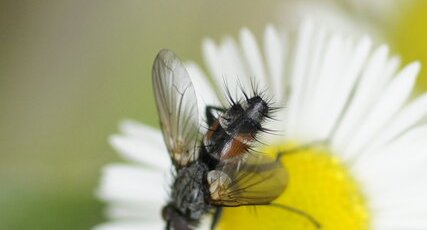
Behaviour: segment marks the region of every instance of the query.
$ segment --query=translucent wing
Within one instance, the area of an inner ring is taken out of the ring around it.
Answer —
[[[199,131],[199,119],[196,95],[188,73],[179,58],[171,50],[161,50],[158,54],[154,62],[152,72],[152,76],[154,92],[157,107],[160,118],[160,122],[165,143],[170,154],[173,162],[176,167],[182,167],[192,161],[197,157],[196,144],[198,143]]]
[[[228,163],[219,167],[215,170],[209,171],[207,178],[209,185],[210,195],[212,203],[217,205],[226,206],[259,205],[268,204],[280,196],[286,187],[288,182],[288,175],[285,169],[280,162],[266,156],[258,154],[252,154],[248,153],[247,158],[239,162],[233,163]]]

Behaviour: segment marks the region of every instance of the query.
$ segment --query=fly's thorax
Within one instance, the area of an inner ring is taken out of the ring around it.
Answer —
[[[251,147],[258,132],[263,130],[262,123],[268,115],[270,110],[269,104],[259,96],[255,96],[239,103],[235,103],[222,114],[219,116],[217,121],[213,123],[204,138],[203,143],[207,151],[210,155],[218,160],[229,160],[235,157],[240,158],[238,157],[247,152]]]
[[[206,197],[209,196],[209,191],[207,187],[206,178],[207,173],[209,169],[203,162],[195,161],[188,166],[183,168],[178,171],[172,188],[172,194],[171,192],[172,200],[171,205],[185,218],[192,221],[197,221],[209,210],[210,206],[206,202]]]
[[[245,110],[246,116],[252,120],[257,123],[261,123],[269,113],[270,107],[266,101],[264,100],[259,96],[255,96],[243,102],[242,105],[243,109]]]
[[[268,115],[270,109],[268,103],[259,96],[255,96],[239,103],[234,104],[224,113],[220,116],[218,120],[221,125],[230,136],[234,137],[238,137],[239,135],[246,136],[253,136],[262,128],[261,124]]]

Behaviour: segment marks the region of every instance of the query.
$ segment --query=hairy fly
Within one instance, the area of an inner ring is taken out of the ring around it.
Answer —
[[[283,192],[288,182],[287,172],[278,160],[251,150],[258,134],[266,129],[262,126],[273,110],[269,102],[262,95],[254,93],[251,97],[244,94],[245,98],[237,102],[230,98],[231,105],[222,107],[214,107],[210,106],[206,107],[207,132],[202,134],[196,95],[189,74],[180,60],[171,50],[161,50],[154,61],[152,72],[153,87],[164,141],[174,166],[174,181],[171,187],[170,199],[163,209],[162,216],[166,223],[166,229],[181,230],[195,229],[203,216],[209,213],[214,213],[212,227],[213,229],[220,215],[222,207],[232,207],[248,205],[268,205]]]

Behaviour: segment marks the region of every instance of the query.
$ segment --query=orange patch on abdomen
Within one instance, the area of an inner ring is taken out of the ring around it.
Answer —
[[[229,142],[224,145],[224,147],[221,152],[220,157],[221,155],[220,160],[224,160],[228,159],[247,153],[247,152],[249,149],[249,145],[240,141],[236,138],[232,138]]]
[[[209,129],[207,133],[206,132],[206,137],[207,139],[211,139],[214,134],[221,126],[219,122],[217,121],[215,121]]]

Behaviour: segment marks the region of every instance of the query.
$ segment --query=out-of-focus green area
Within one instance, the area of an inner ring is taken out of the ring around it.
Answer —
[[[419,92],[423,92],[427,90],[427,1],[417,0],[409,10],[403,12],[394,29],[389,31],[388,36],[394,47],[396,52],[402,55],[404,64],[408,63],[415,60],[420,60],[423,65],[417,84],[418,90]]]
[[[21,229],[43,230],[50,229],[87,229],[102,221],[102,204],[95,199],[93,194],[98,181],[102,165],[120,160],[107,143],[107,137],[117,131],[117,123],[124,118],[132,118],[155,126],[157,122],[151,86],[151,65],[157,51],[162,48],[174,49],[183,59],[201,59],[200,44],[202,39],[209,35],[219,40],[226,33],[237,34],[241,26],[248,26],[259,34],[268,22],[277,22],[277,1],[193,1],[188,0],[176,1],[156,0],[143,1],[0,1],[0,229],[10,230]]]

